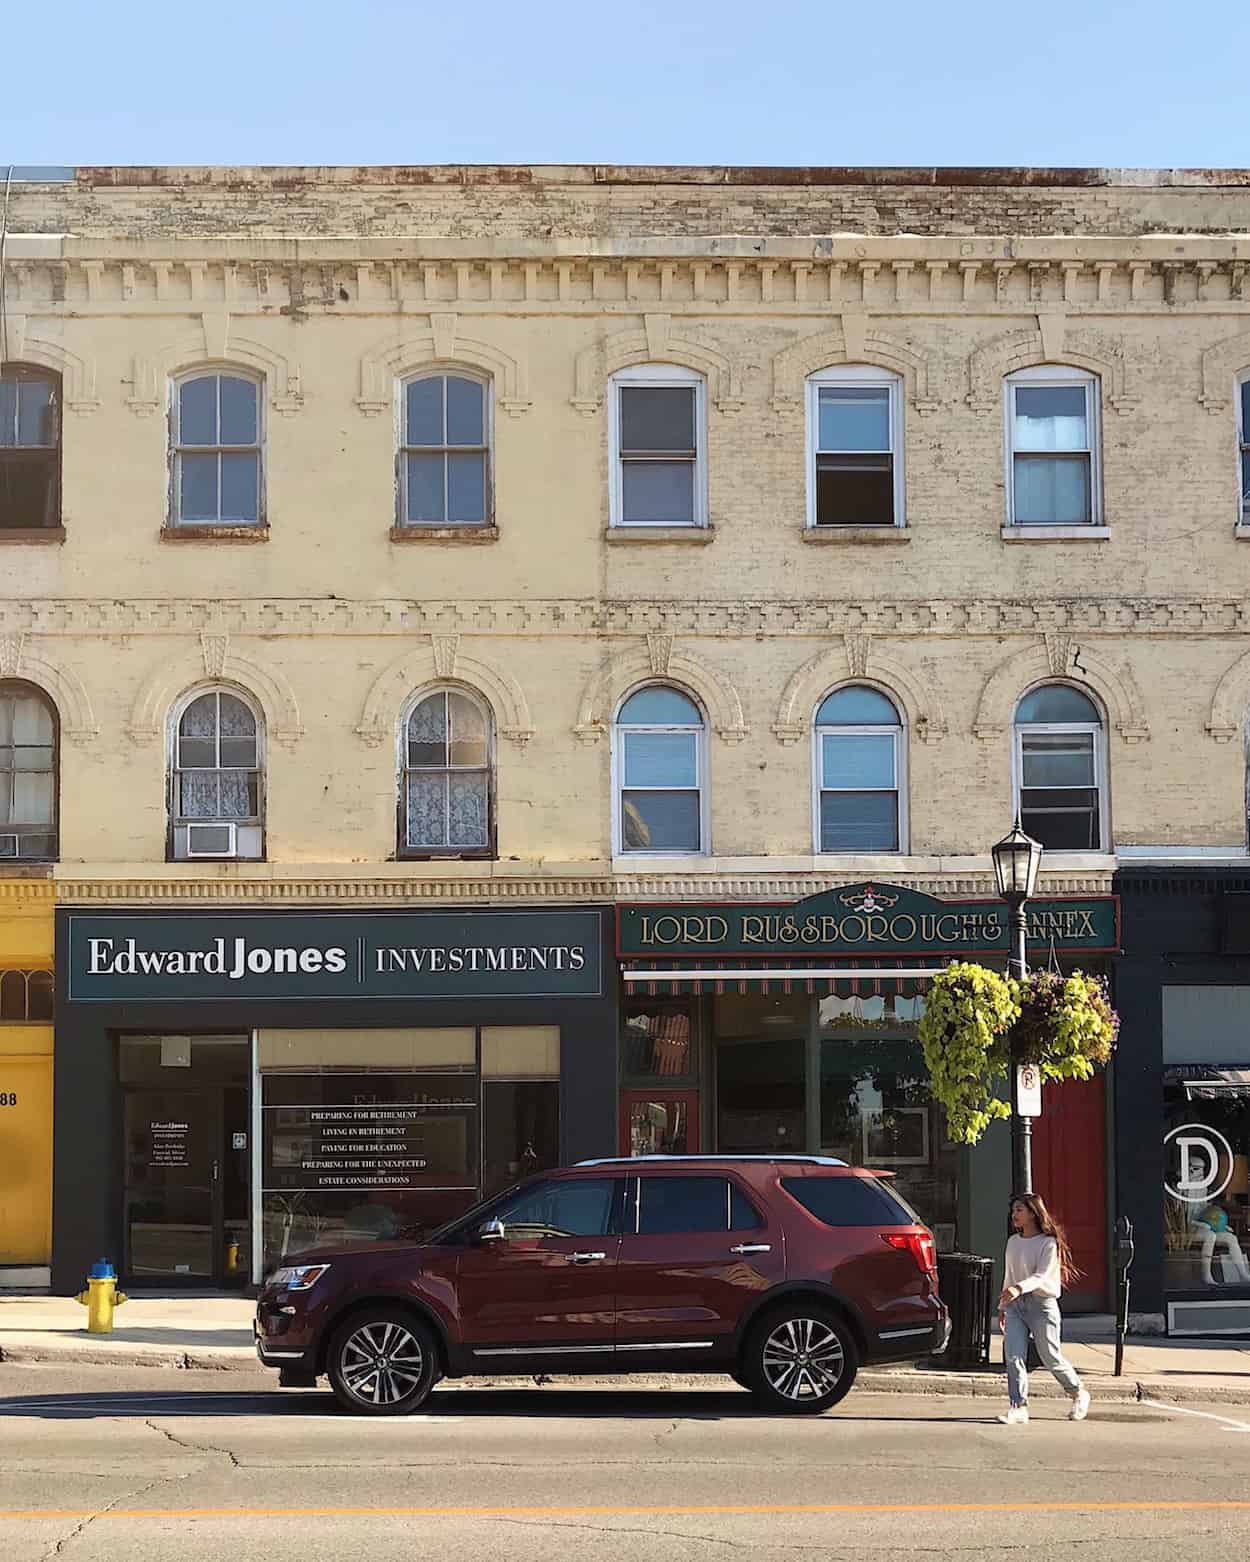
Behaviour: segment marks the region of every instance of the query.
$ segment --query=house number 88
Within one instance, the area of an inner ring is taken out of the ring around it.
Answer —
[[[18,1103],[17,1092],[0,1092],[0,1107],[12,1106],[15,1107]]]

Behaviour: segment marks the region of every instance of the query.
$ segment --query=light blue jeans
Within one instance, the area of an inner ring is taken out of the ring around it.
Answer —
[[[1009,1402],[1012,1407],[1026,1406],[1028,1395],[1027,1352],[1030,1335],[1035,1342],[1041,1361],[1052,1373],[1062,1388],[1072,1397],[1082,1386],[1076,1371],[1062,1354],[1060,1309],[1057,1300],[1032,1293],[1026,1293],[1006,1305],[1004,1312],[1004,1353],[1007,1367]]]

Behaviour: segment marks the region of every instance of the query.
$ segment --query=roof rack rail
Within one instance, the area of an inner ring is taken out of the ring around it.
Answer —
[[[839,1167],[845,1167],[849,1163],[834,1157],[807,1153],[747,1154],[710,1154],[655,1154],[598,1158],[578,1161],[573,1165],[580,1167],[686,1162],[746,1162],[768,1164],[804,1164]]]

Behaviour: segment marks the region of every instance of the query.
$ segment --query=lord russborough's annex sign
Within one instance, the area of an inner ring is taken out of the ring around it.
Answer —
[[[893,884],[865,884],[827,891],[791,904],[643,904],[618,907],[618,951],[623,957],[689,957],[694,955],[756,958],[853,955],[892,956],[973,954],[1008,950],[1008,926],[1006,905],[996,900],[943,901]],[[1117,903],[1112,896],[1032,901],[1028,908],[1028,940],[1037,950],[1106,951],[1118,947]]]
[[[69,1001],[174,1001],[226,999],[540,997],[600,996],[602,992],[599,912],[543,911],[515,913],[475,912],[219,914],[189,915],[150,913],[108,916],[70,913],[66,919],[66,993]]]

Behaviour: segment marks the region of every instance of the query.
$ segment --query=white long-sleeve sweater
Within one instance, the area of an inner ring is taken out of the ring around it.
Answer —
[[[1005,1287],[1016,1286],[1024,1295],[1031,1292],[1057,1300],[1061,1294],[1062,1287],[1058,1245],[1054,1237],[1042,1233],[1028,1238],[1015,1233],[1007,1241],[1005,1261]]]

